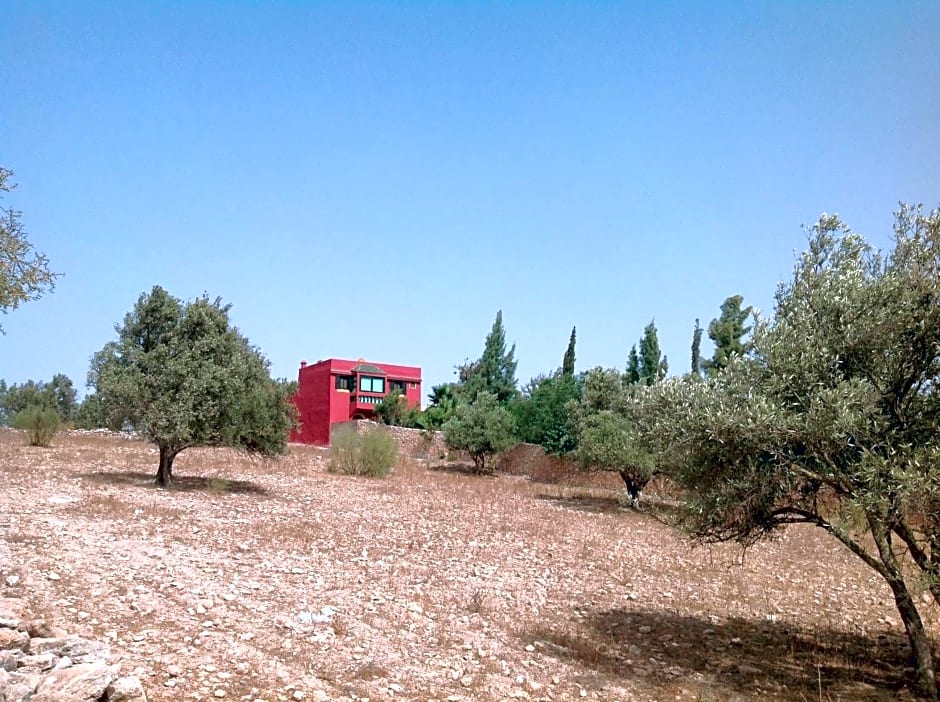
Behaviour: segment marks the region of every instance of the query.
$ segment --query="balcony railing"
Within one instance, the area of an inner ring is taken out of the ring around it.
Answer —
[[[384,399],[384,395],[372,395],[356,394],[351,396],[351,402],[360,405],[375,405],[380,403]]]

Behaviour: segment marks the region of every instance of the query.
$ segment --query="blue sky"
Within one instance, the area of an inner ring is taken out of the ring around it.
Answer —
[[[114,336],[113,325],[156,283],[182,299],[208,292],[233,304],[233,321],[271,361],[273,375],[294,377],[300,361],[333,356],[422,365],[426,388],[453,378],[453,365],[479,354],[498,308],[517,350],[519,382],[560,365],[572,324],[578,327],[577,367],[624,366],[628,351],[654,317],[673,372],[686,372],[694,319],[706,325],[732,293],[770,314],[777,282],[788,277],[805,240],[801,225],[834,211],[881,247],[890,244],[892,213],[900,200],[940,205],[940,3],[758,2],[596,3],[13,2],[0,5],[0,164],[15,171],[19,186],[4,202],[21,210],[31,240],[63,275],[54,292],[1,318],[0,377],[16,383],[64,372],[82,387],[90,356]]]

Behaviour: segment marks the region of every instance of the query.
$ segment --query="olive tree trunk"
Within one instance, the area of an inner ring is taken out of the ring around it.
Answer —
[[[159,447],[159,465],[155,480],[156,484],[162,486],[169,486],[172,482],[172,465],[175,458],[181,449],[161,444]]]
[[[910,642],[915,673],[915,691],[926,699],[935,702],[939,699],[932,652],[929,640],[921,617],[905,581],[900,565],[890,542],[890,534],[882,521],[869,515],[869,521],[873,538],[884,566],[883,570],[879,569],[892,591],[896,605]]]

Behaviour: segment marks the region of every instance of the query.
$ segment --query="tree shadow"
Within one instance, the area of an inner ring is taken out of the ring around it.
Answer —
[[[159,486],[155,484],[153,473],[97,471],[99,472],[83,473],[80,477],[104,484],[121,485],[181,492],[203,492],[213,494],[224,494],[266,496],[270,493],[266,488],[250,481],[234,480],[222,478],[212,478],[188,475],[174,476],[170,486]]]
[[[537,495],[537,499],[543,500],[565,508],[595,514],[599,513],[610,514],[639,514],[639,511],[623,504],[620,497],[616,495],[592,495],[588,494],[559,496],[544,493]]]
[[[447,462],[428,466],[428,470],[433,471],[450,473],[477,478],[495,478],[498,473],[492,472],[488,469],[484,471],[479,471],[472,462]]]
[[[734,618],[724,619],[692,616],[656,610],[620,608],[608,611],[588,612],[580,621],[552,626],[547,624],[520,633],[526,643],[535,642],[546,654],[584,666],[602,675],[674,692],[696,686],[711,699],[750,699],[763,696],[802,702],[809,699],[854,700],[888,700],[909,681],[910,650],[905,637],[889,629],[866,635],[838,630],[827,626],[807,627],[799,624]]]

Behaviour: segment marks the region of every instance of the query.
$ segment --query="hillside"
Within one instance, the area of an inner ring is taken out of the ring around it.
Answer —
[[[776,541],[742,552],[734,546],[697,548],[649,515],[622,508],[614,491],[537,483],[520,476],[476,477],[407,461],[386,481],[349,478],[326,473],[324,451],[296,445],[278,462],[253,462],[228,450],[188,450],[176,461],[173,490],[153,487],[156,448],[118,436],[60,435],[51,449],[26,448],[19,433],[0,429],[0,596],[25,598],[35,614],[82,635],[107,640],[124,673],[140,676],[150,700],[216,699],[271,700],[658,700],[888,700],[908,697],[902,686],[905,640],[886,585],[835,542],[812,528],[792,528]],[[938,612],[932,611],[931,627],[938,633]]]

